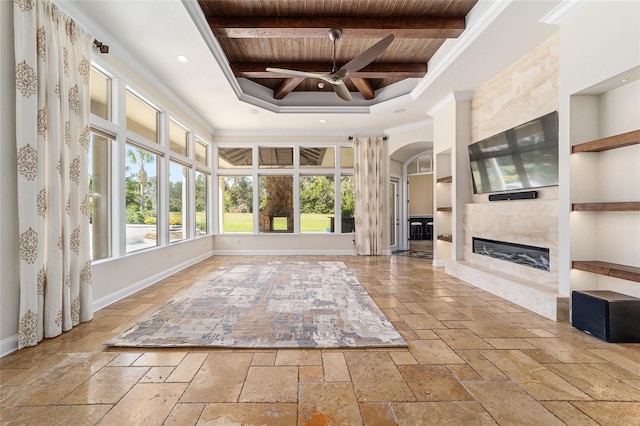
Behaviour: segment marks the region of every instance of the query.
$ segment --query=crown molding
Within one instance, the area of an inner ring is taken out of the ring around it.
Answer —
[[[438,79],[471,44],[480,35],[485,31],[498,16],[504,12],[512,2],[512,0],[503,0],[501,1],[490,1],[487,8],[471,26],[466,29],[458,39],[456,39],[455,44],[449,52],[436,64],[432,64],[432,60],[429,61],[428,66],[429,71],[425,77],[421,80],[411,93],[414,99],[418,98],[434,81]]]
[[[392,135],[425,128],[425,127],[429,127],[433,125],[433,118],[427,118],[427,119],[390,128],[384,130],[384,133],[387,134]]]
[[[576,11],[587,3],[587,0],[563,0],[561,3],[539,20],[539,22],[552,25],[557,25],[562,23],[562,22]]]
[[[431,108],[427,111],[427,115],[432,117],[436,114],[442,109],[452,103],[457,102],[467,102],[472,100],[473,95],[474,91],[459,91],[455,92],[452,92]]]

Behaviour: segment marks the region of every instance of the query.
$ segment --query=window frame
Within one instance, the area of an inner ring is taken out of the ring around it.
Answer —
[[[300,232],[300,176],[334,176],[334,195],[335,199],[334,208],[335,227],[333,235],[341,233],[341,190],[340,183],[343,175],[353,176],[353,168],[341,168],[341,148],[352,148],[352,141],[339,142],[335,141],[313,142],[289,142],[259,141],[250,143],[234,142],[222,142],[214,145],[211,160],[214,165],[213,177],[217,181],[220,177],[231,176],[253,176],[253,235],[272,235],[272,233],[261,233],[259,221],[259,177],[273,175],[282,176],[289,175],[293,176],[293,191],[294,223],[293,232],[282,234],[287,235],[311,235],[320,233]],[[259,151],[260,147],[281,148],[293,148],[293,168],[260,168],[259,163]],[[300,167],[300,148],[329,148],[334,148],[334,167],[328,168]],[[219,148],[239,148],[252,150],[252,166],[244,168],[219,168]],[[214,205],[215,213],[218,217],[223,215],[223,208],[219,186],[215,184]],[[221,232],[220,224],[216,222],[214,231],[215,235],[232,235],[237,233]]]

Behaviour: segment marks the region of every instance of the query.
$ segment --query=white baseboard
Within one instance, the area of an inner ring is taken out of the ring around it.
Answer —
[[[16,335],[0,340],[0,357],[3,357],[12,353],[18,350],[18,335]]]
[[[356,255],[355,251],[351,250],[214,250],[213,255],[243,255],[241,256],[260,255],[268,256],[271,255],[320,255],[333,256]]]
[[[213,252],[209,252],[175,266],[162,272],[146,278],[143,280],[94,301],[94,311],[97,311],[116,302],[141,290],[188,267],[193,265],[210,257],[215,254]]]

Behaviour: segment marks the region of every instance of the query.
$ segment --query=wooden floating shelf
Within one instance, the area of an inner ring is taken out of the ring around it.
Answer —
[[[636,267],[598,261],[572,261],[572,268],[592,273],[636,282],[640,282],[640,268]]]
[[[587,152],[599,152],[619,148],[636,144],[640,144],[640,130],[633,131],[599,139],[579,144],[572,146],[572,153]]]
[[[453,179],[453,177],[451,176],[446,176],[437,179],[437,183],[452,183]]]
[[[437,239],[443,241],[452,242],[452,236],[450,235],[439,235],[438,234]]]
[[[447,212],[451,212],[452,211],[452,207],[437,207],[437,211]]]
[[[572,203],[572,211],[592,211],[596,212],[613,211],[640,211],[640,202],[604,202],[600,203]]]

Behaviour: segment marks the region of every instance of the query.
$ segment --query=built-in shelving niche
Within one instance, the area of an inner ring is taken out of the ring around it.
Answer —
[[[606,262],[598,260],[574,260],[570,263],[572,269],[583,271],[602,276],[615,278],[635,282],[640,282],[640,267],[632,266],[610,262]],[[640,129],[628,132],[622,133],[574,145],[571,150],[572,154],[589,153],[595,153],[622,148],[633,145],[640,144]],[[640,212],[640,201],[597,202],[586,202],[572,203],[571,208],[572,212],[593,212],[594,214],[612,212]]]

